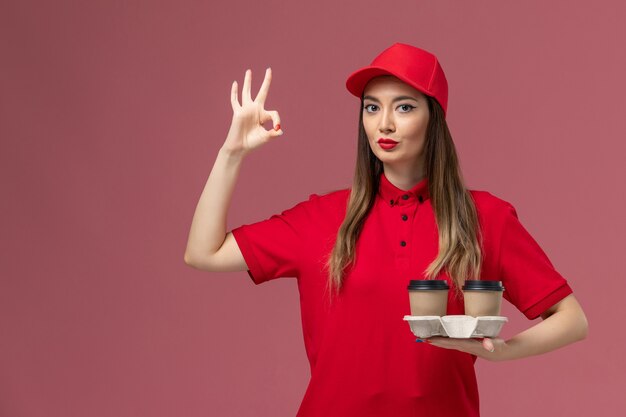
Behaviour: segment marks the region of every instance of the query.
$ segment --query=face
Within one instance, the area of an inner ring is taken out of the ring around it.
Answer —
[[[386,173],[389,168],[406,172],[421,170],[423,166],[423,153],[427,127],[429,119],[429,112],[427,100],[424,94],[395,77],[385,75],[373,78],[365,87],[363,105],[363,124],[372,151],[381,161],[385,167]],[[398,143],[394,145],[380,144],[379,139],[390,139]]]

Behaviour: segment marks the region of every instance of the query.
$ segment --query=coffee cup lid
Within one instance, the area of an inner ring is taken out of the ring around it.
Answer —
[[[407,288],[409,290],[448,290],[449,286],[446,280],[435,280],[425,279],[423,280],[410,280],[409,284]]]
[[[464,286],[463,284],[462,290],[494,291],[503,291],[504,289],[503,284],[502,286],[502,281],[484,280],[466,280]]]

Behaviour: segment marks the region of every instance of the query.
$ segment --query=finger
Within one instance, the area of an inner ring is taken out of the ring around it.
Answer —
[[[274,137],[281,136],[285,133],[281,130],[270,129],[268,132],[270,136],[270,137]]]
[[[484,338],[482,342],[483,347],[490,352],[494,352],[495,351],[495,347],[492,340],[489,338]]]
[[[250,92],[251,88],[251,69],[247,69],[245,73],[244,80],[244,82],[242,90],[242,102],[251,101],[251,96]]]
[[[260,112],[260,123],[263,124],[270,120],[272,120],[271,111],[268,111],[264,109],[263,108]],[[274,124],[271,125],[274,126]]]
[[[238,99],[238,88],[237,81],[233,81],[233,83],[231,87],[231,104],[233,111],[236,111],[240,106]]]
[[[258,103],[264,104],[267,96],[272,77],[271,67],[270,69],[269,66],[266,70],[265,77],[258,93],[255,99],[255,102],[260,102]]]
[[[279,135],[282,135],[283,133],[280,123],[280,117],[277,111],[265,111],[264,113],[264,117],[269,117],[272,119],[273,127],[274,127],[273,131]]]

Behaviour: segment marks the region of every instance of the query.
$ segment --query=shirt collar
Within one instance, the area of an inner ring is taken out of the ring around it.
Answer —
[[[428,178],[425,178],[410,189],[408,190],[402,190],[389,181],[383,171],[380,176],[379,188],[378,193],[385,203],[391,206],[412,204],[416,202],[422,204],[430,197],[428,187]]]

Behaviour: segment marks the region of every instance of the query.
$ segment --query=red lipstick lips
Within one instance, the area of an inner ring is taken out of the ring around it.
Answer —
[[[378,143],[381,148],[387,150],[389,150],[395,147],[398,143],[398,142],[388,138],[379,138]]]

